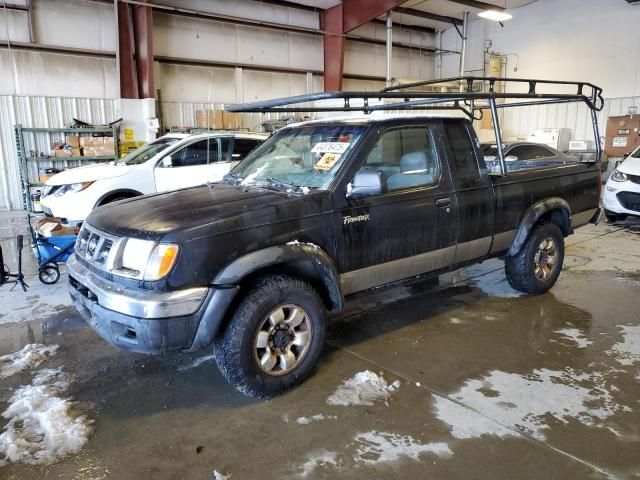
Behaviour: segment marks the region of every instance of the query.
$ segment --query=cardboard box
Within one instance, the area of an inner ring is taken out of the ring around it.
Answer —
[[[104,137],[93,137],[93,146],[98,147],[103,146],[104,144]]]
[[[57,217],[47,217],[40,220],[37,224],[36,228],[37,232],[46,237],[67,235],[76,235],[76,231],[75,228],[67,226],[62,223],[62,219]]]
[[[58,149],[52,151],[52,155],[57,158],[58,157],[71,157],[72,155],[70,151]]]
[[[224,124],[223,117],[224,112],[220,110],[196,110],[196,127],[201,128],[222,129]]]
[[[240,118],[238,113],[223,111],[223,128],[229,130],[234,130],[239,128],[240,124]]]
[[[94,145],[94,137],[90,136],[83,136],[79,137],[79,143],[81,147],[93,147]]]
[[[92,147],[83,147],[82,152],[83,156],[88,157],[95,157],[97,156],[96,151],[96,147],[90,146]]]
[[[40,174],[39,177],[39,182],[43,184],[45,184],[47,181],[49,179],[56,174],[53,173],[49,173],[51,174]]]
[[[610,157],[615,157],[620,158],[631,152],[640,145],[640,115],[635,115],[631,116],[623,116],[609,117],[607,121],[605,148],[605,153]]]
[[[107,147],[114,149],[115,145],[114,137],[103,137],[103,141],[106,148]]]
[[[72,147],[79,148],[80,146],[80,137],[78,136],[66,136],[65,139],[65,143],[70,146]]]

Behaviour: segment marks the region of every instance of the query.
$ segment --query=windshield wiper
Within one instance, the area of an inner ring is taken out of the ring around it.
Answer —
[[[240,174],[236,173],[229,173],[224,176],[222,180],[229,183],[238,184],[242,182],[243,178]]]
[[[264,180],[268,183],[272,185],[277,186],[298,192],[302,192],[302,187],[296,184],[282,180],[276,179],[273,177],[268,177]]]

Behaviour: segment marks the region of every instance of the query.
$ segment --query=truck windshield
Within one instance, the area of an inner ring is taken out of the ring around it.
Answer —
[[[164,150],[171,145],[179,141],[179,138],[169,137],[161,138],[136,149],[132,151],[125,156],[118,160],[117,165],[137,165],[145,162],[153,157],[160,152]]]
[[[224,180],[245,185],[268,186],[279,189],[304,192],[310,189],[327,189],[345,159],[352,151],[366,129],[366,126],[346,125],[335,126],[309,126],[282,130],[268,140],[255,150],[228,175]]]

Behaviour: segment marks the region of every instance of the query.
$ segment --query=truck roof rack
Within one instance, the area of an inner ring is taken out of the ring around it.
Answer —
[[[584,103],[590,108],[596,148],[596,162],[601,160],[601,148],[597,114],[604,106],[603,90],[593,83],[531,79],[466,76],[396,85],[376,91],[326,92],[294,96],[270,100],[226,106],[226,110],[232,112],[284,113],[307,112],[361,112],[422,110],[427,111],[450,110],[461,110],[472,120],[480,120],[485,110],[492,112],[497,147],[503,176],[508,174],[504,158],[502,137],[497,113],[499,109],[528,106],[569,103]]]

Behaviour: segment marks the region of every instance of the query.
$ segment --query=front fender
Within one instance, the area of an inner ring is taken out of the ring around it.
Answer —
[[[342,309],[344,299],[340,284],[340,278],[334,261],[324,250],[312,243],[290,242],[283,245],[273,246],[244,255],[231,262],[218,273],[213,281],[213,286],[220,286],[237,285],[246,277],[260,270],[273,266],[299,261],[307,261],[312,264],[318,277],[326,290],[326,296],[330,302],[331,310],[338,311]]]
[[[523,246],[533,228],[538,222],[543,215],[551,211],[558,210],[564,214],[568,229],[562,229],[565,236],[570,234],[571,218],[571,210],[567,201],[559,197],[552,197],[533,204],[525,213],[520,223],[517,231],[508,253],[509,256],[517,255]]]

